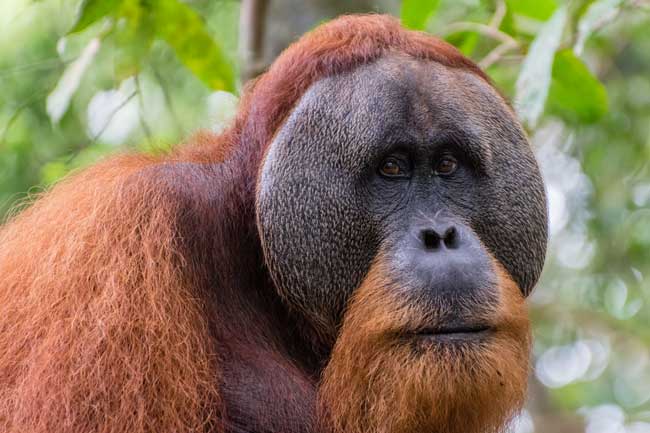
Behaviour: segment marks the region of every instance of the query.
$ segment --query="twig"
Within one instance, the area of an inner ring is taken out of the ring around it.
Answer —
[[[476,32],[484,35],[503,43],[509,43],[518,47],[519,43],[509,35],[497,29],[484,24],[471,22],[455,22],[444,28],[441,34],[444,36],[453,33],[465,31]]]
[[[135,90],[119,105],[110,113],[108,119],[99,132],[92,137],[85,145],[81,145],[73,152],[69,156],[66,161],[66,164],[70,163],[84,148],[91,146],[97,142],[97,141],[106,130],[111,123],[115,115],[128,103],[137,95],[137,90]]]
[[[30,103],[23,103],[13,112],[6,125],[0,138],[0,148],[3,146],[7,138],[10,129],[18,118],[20,114]]]
[[[499,45],[488,53],[483,59],[479,61],[479,65],[482,69],[486,69],[491,66],[495,63],[499,61],[505,53],[509,51],[518,47],[518,44],[512,44],[507,42]]]
[[[114,116],[132,99],[137,95],[137,90],[131,93],[126,99],[111,112],[107,121],[98,133],[93,136],[89,144],[90,145],[94,144],[99,138],[106,130],[112,121]]]
[[[140,84],[139,75],[136,73],[135,78],[136,92],[138,96],[139,104],[139,121],[142,129],[145,134],[150,145],[153,145],[153,138],[151,130],[147,124],[144,118],[144,111],[145,109],[143,93]]]
[[[180,120],[175,110],[173,103],[167,84],[157,68],[152,67],[153,72],[156,79],[163,92],[163,96],[169,112],[172,118],[176,128],[179,138],[185,134],[184,129]]]
[[[572,41],[570,46],[572,46],[577,55],[580,55],[588,38],[593,36],[605,28],[606,26],[615,21],[618,16],[624,11],[634,10],[637,9],[646,12],[650,12],[650,0],[627,0],[622,3],[619,9],[601,17],[593,26],[585,40],[578,40]],[[576,33],[575,37],[580,36]]]
[[[10,129],[18,118],[22,111],[33,103],[47,94],[47,92],[42,92],[34,95],[26,101],[16,107],[15,111],[10,116],[0,137],[0,147],[3,146],[7,138]]]
[[[516,40],[505,33],[500,31],[499,28],[507,11],[507,7],[504,0],[497,0],[495,12],[488,26],[489,32],[499,32],[494,34],[499,36],[499,40],[502,40],[502,43],[493,49],[479,62],[479,66],[484,69],[486,69],[501,59],[504,54],[510,50],[518,48],[519,44]],[[484,29],[487,33],[488,30]]]
[[[10,68],[0,69],[0,77],[4,77],[12,75],[19,72],[23,73],[32,71],[54,69],[64,66],[76,60],[77,59],[62,60],[59,58],[53,58],[16,66]]]
[[[506,5],[505,0],[497,0],[495,13],[490,21],[489,26],[495,29],[499,28],[505,16],[507,9]]]

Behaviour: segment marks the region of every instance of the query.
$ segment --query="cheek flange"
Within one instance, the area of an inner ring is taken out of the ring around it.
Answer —
[[[371,226],[362,206],[356,198],[351,179],[342,172],[323,177],[332,168],[323,166],[322,157],[294,148],[289,152],[285,142],[278,140],[272,144],[262,167],[257,192],[257,221],[267,266],[280,294],[293,309],[304,312],[309,321],[326,332],[335,332],[348,298],[366,273],[372,259],[374,248],[370,240]]]

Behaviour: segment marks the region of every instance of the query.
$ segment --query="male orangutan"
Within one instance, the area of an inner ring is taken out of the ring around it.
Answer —
[[[414,432],[469,433],[501,431],[522,405],[529,368],[530,331],[524,299],[538,279],[544,261],[547,233],[545,193],[531,148],[512,111],[481,70],[451,46],[431,36],[402,29],[394,18],[375,16],[344,16],[314,30],[286,50],[268,71],[246,89],[234,123],[220,136],[204,133],[164,157],[129,155],[113,158],[66,179],[3,227],[0,233],[0,431],[11,433],[275,432],[376,433]]]

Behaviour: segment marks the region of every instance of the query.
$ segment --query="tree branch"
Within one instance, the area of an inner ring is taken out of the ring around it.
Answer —
[[[507,10],[505,0],[497,0],[495,13],[490,21],[489,26],[495,29],[499,28],[505,16]]]
[[[518,44],[514,44],[506,42],[499,45],[487,54],[478,64],[482,69],[486,69],[492,65],[500,60],[505,53],[509,51],[518,47]]]
[[[265,31],[266,14],[268,7],[268,0],[242,0],[240,14],[239,54],[241,64],[240,75],[243,83],[253,78],[263,71],[265,67],[263,56],[263,38]]]
[[[508,43],[513,44],[518,47],[519,43],[509,35],[497,29],[485,24],[470,22],[457,22],[449,25],[440,33],[443,35],[448,35],[453,33],[466,31],[479,33],[503,43]]]

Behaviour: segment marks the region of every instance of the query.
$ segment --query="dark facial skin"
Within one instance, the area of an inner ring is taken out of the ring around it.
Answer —
[[[258,186],[258,223],[270,272],[287,303],[306,314],[317,328],[334,332],[350,295],[365,276],[373,260],[381,251],[393,272],[391,276],[413,300],[469,311],[488,310],[496,298],[494,258],[509,272],[525,294],[529,293],[541,273],[547,241],[547,212],[543,185],[531,148],[512,112],[496,91],[480,78],[468,72],[395,54],[361,67],[348,74],[320,80],[307,91],[275,137],[266,156]],[[470,320],[456,318],[446,323],[450,327],[474,327]]]

